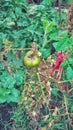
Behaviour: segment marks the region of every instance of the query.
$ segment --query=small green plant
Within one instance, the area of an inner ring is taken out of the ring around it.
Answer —
[[[0,103],[9,102],[7,103],[12,102],[17,102],[15,103],[19,102],[20,98],[20,91],[18,90],[20,90],[22,85],[23,85],[24,80],[25,76],[24,78],[24,72],[22,71],[23,70],[19,71],[17,69],[15,73],[12,72],[11,68],[8,68],[10,71],[8,72],[7,73],[6,67],[9,67],[13,64],[10,65],[6,63],[2,64],[4,63],[0,63],[1,66],[0,71]],[[11,72],[11,74],[9,73],[10,72]],[[16,67],[15,68],[16,70]]]

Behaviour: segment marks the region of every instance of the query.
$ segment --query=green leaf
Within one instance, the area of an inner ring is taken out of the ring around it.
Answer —
[[[71,107],[71,114],[73,111],[73,104]]]
[[[47,58],[50,54],[50,49],[47,49],[43,48],[45,49],[40,49],[40,52],[42,52],[42,56],[43,58]]]
[[[19,85],[19,87],[22,83],[23,85],[24,77],[24,72],[23,71],[19,71],[14,74],[14,78],[16,81],[16,85]]]
[[[0,63],[0,71],[4,70],[5,67],[3,63],[1,61]]]
[[[43,0],[42,4],[46,6],[50,5],[49,6],[51,5],[51,1],[49,0]]]
[[[57,24],[54,22],[50,22],[47,20],[43,20],[42,22],[44,31],[46,32],[50,32],[54,29],[52,28]]]
[[[0,87],[0,97],[1,95],[4,96],[10,93],[10,90],[2,87]]]
[[[73,0],[69,0],[67,1],[69,5],[70,4],[73,2]]]
[[[20,93],[17,89],[13,88],[11,91],[11,95],[10,93],[7,97],[7,102],[15,102],[15,103],[19,102],[20,97]]]
[[[59,130],[63,130],[64,128],[63,129],[63,124],[61,123],[57,123],[59,124],[55,124],[55,128]]]
[[[68,58],[69,64],[73,65],[73,57],[71,57],[69,59]]]
[[[8,75],[4,77],[4,75],[2,75],[1,79],[2,77],[1,83],[2,81],[2,86],[5,88],[9,88],[9,89],[13,88],[15,83],[15,79],[9,75]]]
[[[67,79],[69,80],[73,78],[73,69],[71,67],[67,67],[66,72]]]
[[[1,95],[0,96],[0,103],[2,103],[6,102],[6,97]]]
[[[15,9],[16,16],[19,17],[22,15],[22,12],[21,8],[17,7]]]
[[[58,40],[58,33],[56,32],[54,32],[49,35],[49,36],[51,40],[56,40],[54,41]]]
[[[5,88],[1,87],[0,88],[0,103],[2,103],[6,102],[6,97],[10,92],[11,91]]]
[[[68,36],[67,32],[63,32],[65,33],[60,33],[62,34],[58,36],[58,38],[57,42],[54,42],[53,45],[57,52],[58,51],[63,51],[68,49],[72,44],[72,39],[68,37]]]
[[[58,90],[54,88],[52,89],[52,93],[54,96],[58,96]]]

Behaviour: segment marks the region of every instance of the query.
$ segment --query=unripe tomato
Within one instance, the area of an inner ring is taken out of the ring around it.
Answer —
[[[29,67],[35,67],[39,65],[41,60],[41,55],[40,57],[37,53],[35,56],[35,53],[34,55],[32,51],[28,51],[24,57],[23,61],[26,66]]]

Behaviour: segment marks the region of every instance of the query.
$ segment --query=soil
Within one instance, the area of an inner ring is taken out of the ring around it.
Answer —
[[[0,105],[0,130],[11,130],[11,126],[13,121],[11,119],[11,115],[13,111],[13,107],[9,104],[5,104],[7,103]]]

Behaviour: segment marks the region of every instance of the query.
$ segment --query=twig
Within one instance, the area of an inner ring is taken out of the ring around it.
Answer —
[[[73,82],[73,79],[69,80],[60,81],[57,83],[62,83],[69,82]]]
[[[68,89],[68,93],[70,93],[73,89],[72,87],[69,91]]]
[[[61,16],[61,0],[58,0],[58,4],[59,16],[59,21],[60,27],[62,23]]]
[[[40,85],[43,96],[43,99],[45,97],[44,90],[43,92],[43,87],[41,81],[39,73],[37,73],[38,78]]]
[[[2,61],[10,74],[12,77],[12,72],[10,68],[9,64],[5,63],[7,62],[3,60],[4,61]]]
[[[7,51],[21,51],[26,50],[30,50],[32,48],[11,48],[3,50],[6,52]]]
[[[73,127],[72,123],[71,122],[70,115],[68,110],[67,103],[66,95],[64,95],[64,101],[66,112],[68,119],[68,121],[71,127]]]

